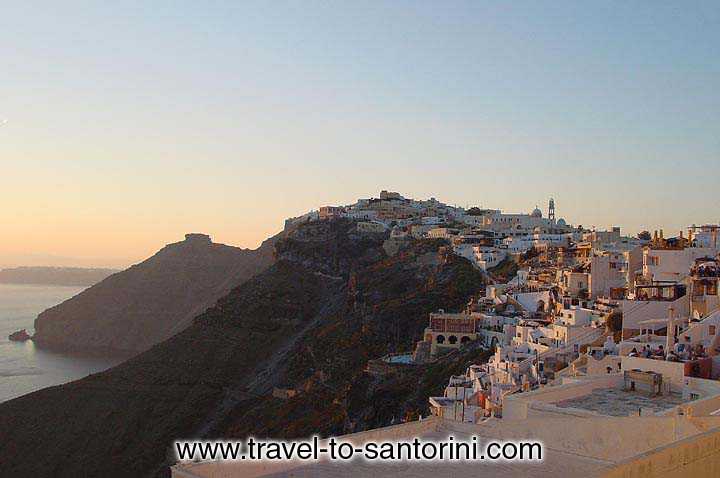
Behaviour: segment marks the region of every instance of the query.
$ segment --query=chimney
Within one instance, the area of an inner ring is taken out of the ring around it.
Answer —
[[[674,313],[674,309],[671,305],[668,308],[668,317],[666,337],[666,346],[667,350],[665,352],[666,354],[670,352],[673,348],[675,344],[675,334]]]

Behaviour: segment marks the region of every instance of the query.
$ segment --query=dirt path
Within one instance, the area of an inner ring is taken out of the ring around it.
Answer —
[[[286,357],[308,332],[323,321],[340,311],[345,301],[344,286],[340,289],[329,285],[320,300],[325,304],[316,316],[295,333],[287,338],[276,350],[269,359],[258,364],[253,371],[245,375],[236,383],[226,389],[222,400],[203,422],[194,436],[201,438],[205,438],[214,431],[226,416],[242,401],[254,398],[261,398],[271,391],[279,382],[285,371]]]

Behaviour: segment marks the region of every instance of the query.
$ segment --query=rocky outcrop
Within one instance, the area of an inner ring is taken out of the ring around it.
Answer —
[[[31,337],[28,333],[26,329],[22,329],[22,330],[17,331],[9,335],[8,338],[10,341],[23,342],[29,340]]]
[[[145,350],[185,329],[194,318],[235,287],[268,267],[273,261],[273,240],[269,240],[256,250],[242,249],[212,242],[209,236],[202,234],[188,234],[184,241],[168,245],[145,261],[113,275],[57,306],[42,312],[35,321],[35,335],[32,339],[40,346],[67,351],[106,355],[131,355]]]

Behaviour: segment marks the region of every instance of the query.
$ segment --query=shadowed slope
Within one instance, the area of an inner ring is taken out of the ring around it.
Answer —
[[[111,276],[67,301],[41,313],[35,321],[35,342],[43,347],[105,355],[137,353],[185,329],[194,318],[235,287],[269,266],[273,260],[272,242],[267,241],[258,250],[247,250],[210,242],[209,236],[189,235],[185,241],[168,245],[149,259]]]

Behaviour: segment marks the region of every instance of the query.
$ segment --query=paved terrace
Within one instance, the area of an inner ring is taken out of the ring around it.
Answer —
[[[553,404],[558,407],[580,409],[596,412],[602,415],[619,417],[637,415],[641,409],[648,409],[655,413],[665,411],[687,402],[683,399],[681,394],[673,393],[656,397],[649,397],[639,392],[631,392],[620,389],[597,389],[586,395],[559,401]]]

